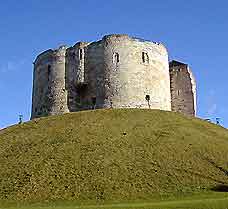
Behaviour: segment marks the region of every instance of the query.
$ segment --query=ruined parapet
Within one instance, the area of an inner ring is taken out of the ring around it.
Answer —
[[[86,87],[87,83],[85,80],[85,56],[86,46],[90,43],[82,42],[78,42],[78,43],[74,45],[74,46],[67,49],[66,54],[66,88],[68,92],[68,98],[67,102],[69,110],[72,111],[77,111],[81,109],[81,97],[80,90],[85,87]]]
[[[104,50],[103,55],[104,62],[103,66],[98,73],[98,78],[101,84],[97,86],[97,101],[96,106],[99,108],[147,108],[156,109],[171,110],[170,85],[168,58],[168,54],[166,48],[162,45],[154,42],[144,41],[141,39],[132,38],[127,35],[109,35],[102,38],[103,50]]]
[[[174,61],[173,61],[169,63],[170,69],[170,76],[171,96],[171,101],[172,111],[180,112],[186,115],[195,116],[196,112],[196,84],[195,79],[188,65],[180,62]]]
[[[68,112],[67,103],[67,93],[65,87],[65,57],[66,47],[63,46],[56,50],[49,50],[39,55],[36,59],[34,63],[33,91],[32,114],[31,118],[33,118],[50,115],[54,115],[63,113]]]

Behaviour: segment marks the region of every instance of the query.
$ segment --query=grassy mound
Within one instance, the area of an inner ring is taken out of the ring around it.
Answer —
[[[177,113],[154,110],[120,109],[118,110],[101,110],[80,112],[38,119],[0,131],[0,199],[17,200],[28,200],[37,201],[62,199],[67,200],[125,200],[148,199],[155,194],[181,193],[222,188],[226,190],[228,186],[228,130],[195,118],[187,118]]]

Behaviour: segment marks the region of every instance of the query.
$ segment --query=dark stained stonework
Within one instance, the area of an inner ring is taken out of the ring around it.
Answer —
[[[177,61],[173,61],[169,63],[170,75],[170,79],[171,99],[171,105],[172,111],[180,112],[186,115],[195,116],[196,112],[196,83],[192,73],[188,65]]]

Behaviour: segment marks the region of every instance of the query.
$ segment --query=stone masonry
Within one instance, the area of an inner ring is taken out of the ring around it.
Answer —
[[[172,111],[181,112],[185,114],[186,115],[195,115],[196,113],[196,83],[192,73],[188,65],[186,64],[175,61],[171,61],[169,65],[170,69],[170,75],[171,95],[171,105]]]
[[[31,119],[43,116],[53,115],[84,110],[104,108],[136,108],[170,110],[180,112],[186,115],[194,116],[196,111],[196,87],[195,80],[190,69],[186,64],[175,61],[169,63],[167,50],[162,44],[148,41],[123,35],[114,34],[105,36],[99,41],[90,43],[80,42],[69,48],[63,46],[55,50],[50,49],[38,55],[34,63],[33,85],[32,112]]]

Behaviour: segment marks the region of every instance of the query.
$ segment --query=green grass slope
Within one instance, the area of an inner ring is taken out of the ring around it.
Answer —
[[[73,200],[82,201],[91,200],[114,201],[148,200],[154,196],[160,195],[207,191],[211,189],[226,190],[228,186],[228,131],[223,128],[195,118],[188,118],[176,113],[156,110],[121,109],[117,110],[101,110],[80,112],[38,119],[23,124],[10,127],[0,131],[0,199],[11,200],[41,201],[48,200]]]

